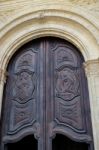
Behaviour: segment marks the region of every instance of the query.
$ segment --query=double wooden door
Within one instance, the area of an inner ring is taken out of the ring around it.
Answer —
[[[8,75],[7,82],[5,86],[4,95],[4,100],[2,114],[1,146],[1,150],[11,150],[11,143],[17,143],[26,137],[30,135],[34,135],[34,139],[36,139],[37,144],[34,149],[41,150],[72,150],[83,150],[93,150],[92,132],[91,127],[90,113],[88,91],[87,86],[87,82],[84,71],[83,66],[83,58],[79,51],[75,47],[69,43],[63,40],[56,38],[47,37],[45,38],[41,38],[30,42],[19,49],[17,53],[13,57],[10,62],[8,68]],[[68,141],[70,140],[70,146],[67,141],[67,148],[66,149],[65,139]],[[76,143],[76,145],[71,148],[72,142]],[[77,142],[80,146],[77,148]],[[33,149],[32,147],[28,149]],[[62,140],[64,141],[62,144]],[[84,144],[84,147],[82,146]]]

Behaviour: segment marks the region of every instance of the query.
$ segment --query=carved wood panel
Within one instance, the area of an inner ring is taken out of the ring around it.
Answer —
[[[4,145],[7,143],[17,141],[30,134],[34,134],[36,139],[38,140],[38,150],[52,150],[52,138],[54,138],[57,133],[66,135],[66,136],[75,141],[88,143],[92,143],[92,133],[90,115],[89,101],[87,85],[87,81],[84,73],[83,64],[83,59],[79,51],[72,45],[66,41],[55,38],[43,38],[36,40],[32,41],[21,48],[19,50],[12,59],[9,64],[8,69],[9,74],[5,88],[4,95],[4,106],[2,124],[2,141],[1,139],[2,150],[4,150]],[[89,148],[92,150],[92,147]]]
[[[54,51],[55,58],[54,63],[55,63],[54,70],[55,76],[54,74],[55,94],[55,117],[56,123],[57,121],[59,125],[62,125],[72,129],[73,131],[78,132],[83,132],[87,129],[84,129],[83,118],[83,109],[81,105],[81,101],[83,100],[82,95],[82,93],[80,85],[81,85],[80,83],[79,72],[81,68],[79,67],[81,67],[79,63],[78,59],[74,52],[71,48],[67,47],[65,45],[63,46],[58,46]],[[64,127],[64,131],[65,133],[65,129]],[[84,124],[86,121],[85,119],[85,121]]]
[[[31,50],[27,50],[29,51],[24,53],[16,60],[14,67],[15,67],[13,76],[11,80],[12,85],[11,90],[12,88],[11,96],[11,98],[10,96],[12,102],[11,105],[12,109],[10,110],[10,114],[9,119],[10,117],[9,133],[16,131],[25,126],[33,124],[33,123],[36,119],[36,72],[35,68],[36,62],[36,55],[38,55]]]

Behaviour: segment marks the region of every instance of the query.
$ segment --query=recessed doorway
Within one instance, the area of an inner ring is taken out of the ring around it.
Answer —
[[[5,150],[5,145],[7,148],[7,150],[18,149],[22,149],[24,146],[27,150],[29,145],[30,145],[29,149],[40,150],[76,150],[94,150],[93,143],[92,128],[91,124],[89,99],[88,90],[87,80],[85,74],[83,65],[84,59],[82,55],[78,49],[73,45],[65,40],[53,37],[45,37],[36,39],[22,46],[13,56],[10,61],[7,69],[8,73],[8,77],[5,85],[4,92],[2,108],[2,116],[1,139],[1,150]],[[55,135],[55,139],[53,139],[53,135]]]

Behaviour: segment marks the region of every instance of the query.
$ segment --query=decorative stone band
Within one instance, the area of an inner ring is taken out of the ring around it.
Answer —
[[[86,76],[91,76],[91,75],[95,76],[99,76],[99,59],[94,59],[96,60],[89,60],[84,63],[85,73],[86,71]]]
[[[96,0],[71,0],[72,3],[76,3],[79,4],[79,3],[84,5],[85,4],[89,4],[96,3],[98,1]]]
[[[0,84],[1,82],[5,83],[6,81],[7,75],[8,77],[8,72],[7,71],[0,68]]]

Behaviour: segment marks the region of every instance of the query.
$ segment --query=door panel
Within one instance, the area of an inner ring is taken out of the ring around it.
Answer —
[[[27,126],[31,126],[36,119],[36,99],[36,87],[37,83],[36,78],[36,71],[35,67],[37,63],[36,60],[36,53],[33,52],[29,50],[28,52],[24,52],[16,61],[14,65],[14,70],[10,81],[11,87],[9,99],[12,99],[8,101],[11,105],[10,115],[9,118],[10,118],[9,123],[10,121],[8,130],[9,134],[12,134],[17,132],[17,130],[21,130],[21,128],[23,128]]]
[[[40,75],[40,69],[38,68],[43,68],[42,66],[43,64],[39,61],[41,56],[40,53],[42,51],[39,51],[40,44],[38,42],[37,47],[35,43],[34,46],[31,44],[25,46],[19,50],[19,53],[15,54],[14,59],[11,60],[8,69],[9,76],[8,77],[7,82],[4,93],[5,105],[3,119],[2,130],[2,147],[4,147],[3,145],[9,143],[15,142],[30,134],[34,134],[36,138],[38,138],[40,133],[40,124],[42,124],[42,115],[40,111],[41,110],[42,110],[40,105],[40,86],[39,88],[41,77],[42,79],[42,69]],[[41,93],[43,93],[42,90]]]
[[[10,150],[11,144],[11,143],[15,143],[21,140],[27,136],[32,134],[38,142],[38,150],[56,150],[57,146],[55,143],[53,148],[52,143],[53,138],[58,134],[62,134],[70,139],[80,143],[89,143],[89,147],[88,150],[93,150],[93,144],[91,123],[90,116],[89,99],[88,95],[87,82],[84,72],[83,65],[83,59],[80,53],[74,46],[67,42],[63,40],[57,38],[45,37],[47,38],[42,38],[32,41],[20,48],[18,52],[14,55],[10,62],[8,66],[8,77],[4,92],[4,99],[2,121],[1,149],[1,150],[5,150],[5,145],[10,145],[6,150]],[[68,144],[68,150],[71,150],[70,146]],[[72,141],[68,143],[75,144]],[[66,144],[63,148],[65,149]]]
[[[86,99],[84,99],[84,94],[88,99],[88,94],[87,96],[83,89],[86,89],[86,93],[87,92],[87,88],[84,83],[85,77],[83,68],[82,64],[83,60],[79,58],[79,53],[77,53],[77,51],[68,45],[64,44],[57,44],[55,48],[51,51],[53,51],[52,53],[54,73],[52,78],[53,80],[52,84],[53,84],[54,95],[53,99],[54,111],[53,109],[54,113],[53,116],[55,117],[53,118],[54,124],[53,132],[58,132],[58,130],[63,132],[69,135],[71,133],[74,138],[76,138],[79,140],[84,140],[84,138],[89,141],[90,140],[91,140],[89,136],[86,133],[88,129],[87,128],[86,121],[87,121],[85,117],[83,117],[84,115],[87,117],[88,117],[85,111],[84,105],[83,104]],[[81,139],[80,139],[79,135],[82,134]],[[87,101],[86,104],[87,106]],[[86,136],[83,135],[85,134]]]

